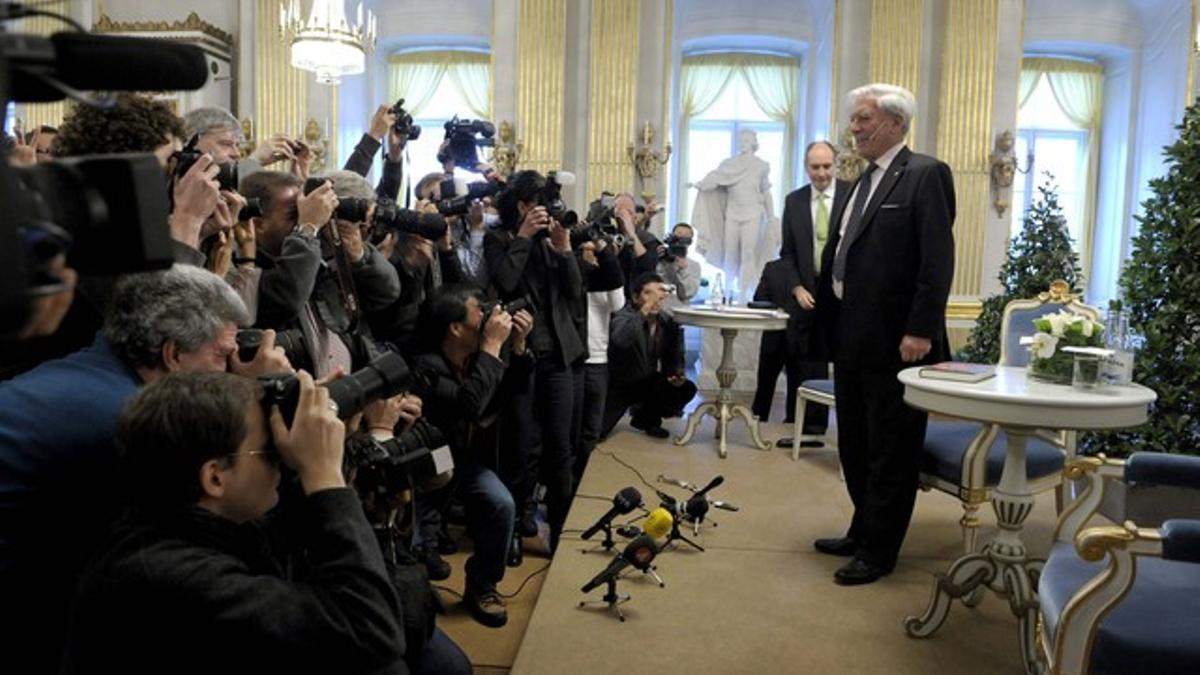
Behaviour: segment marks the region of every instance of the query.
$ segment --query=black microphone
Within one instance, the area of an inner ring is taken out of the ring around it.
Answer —
[[[582,539],[588,540],[609,523],[618,515],[622,515],[630,513],[643,504],[641,493],[635,488],[631,486],[623,489],[613,497],[613,505],[608,512],[601,517],[597,522],[582,533]]]
[[[648,570],[652,561],[658,553],[658,547],[653,538],[648,535],[643,534],[632,540],[620,555],[614,558],[604,570],[581,588],[582,593],[586,593],[616,578],[625,568],[630,566],[643,571]]]
[[[46,81],[48,77],[76,90],[95,91],[151,91],[196,90],[204,86],[208,78],[207,62],[203,52],[197,47],[158,39],[100,35],[86,33],[62,32],[48,38],[25,34],[0,33],[0,50],[5,56],[12,71],[9,98],[18,102],[44,102],[64,99],[64,93]]]
[[[697,492],[695,496],[702,497],[709,491],[723,484],[724,480],[723,475],[718,475],[711,480],[709,484]]]

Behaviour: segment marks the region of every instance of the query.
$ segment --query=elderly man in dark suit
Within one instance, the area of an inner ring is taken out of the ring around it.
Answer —
[[[924,441],[927,416],[905,404],[897,373],[905,367],[938,361],[949,356],[945,335],[945,306],[953,277],[955,197],[950,167],[932,157],[911,152],[903,143],[916,107],[912,93],[892,85],[873,84],[850,91],[850,129],[856,138],[859,154],[869,161],[845,204],[832,213],[830,240],[824,251],[818,306],[827,311],[834,350],[836,400],[840,458],[855,511],[846,537],[816,540],[819,552],[853,557],[835,573],[835,581],[844,585],[871,583],[893,569],[910,520],[918,484],[918,453]]]
[[[805,170],[811,183],[787,195],[783,214],[781,258],[791,293],[799,307],[789,330],[789,343],[794,350],[789,359],[792,367],[789,373],[785,423],[792,423],[795,406],[795,389],[802,380],[826,378],[828,369],[828,350],[820,332],[815,330],[817,285],[823,250],[829,238],[831,214],[844,206],[853,185],[834,178],[836,150],[828,141],[818,141],[808,145],[805,154]],[[823,434],[827,426],[828,412],[826,406],[814,404],[807,406],[802,430],[807,434]],[[781,438],[776,444],[781,447],[792,447],[793,438]],[[766,420],[767,414],[756,409],[756,414]]]

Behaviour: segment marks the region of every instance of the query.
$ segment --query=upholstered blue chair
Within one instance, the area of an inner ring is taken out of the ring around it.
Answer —
[[[813,403],[827,405],[831,410],[835,407],[834,398],[834,383],[832,379],[821,379],[817,380],[805,380],[797,388],[794,416],[793,446],[792,459],[798,460],[802,441],[817,441],[825,443],[824,435],[809,435],[803,434],[803,422],[807,405]]]
[[[1200,519],[1167,519],[1159,528],[1140,527],[1132,522],[1083,529],[1101,506],[1105,485],[1113,481],[1173,488],[1185,494],[1194,490],[1195,500],[1189,518],[1195,518],[1200,502],[1200,457],[1135,452],[1124,462],[1097,457],[1080,457],[1067,464],[1066,477],[1087,482],[1085,491],[1061,514],[1052,549],[1038,580],[1041,626],[1040,641],[1048,672],[1058,675],[1145,674],[1166,675],[1200,673]]]
[[[940,490],[961,500],[964,513],[960,521],[965,552],[975,551],[980,521],[978,515],[979,508],[991,500],[991,492],[999,484],[1006,452],[1006,436],[997,426],[964,421],[935,419],[929,422],[921,460],[920,481],[923,488]],[[1098,310],[1079,302],[1065,282],[1057,281],[1036,298],[1012,301],[1005,307],[1001,328],[1001,349],[999,365],[1025,367],[1029,361],[1028,348],[1020,344],[1020,338],[1034,334],[1033,320],[1045,314],[1064,311],[1099,320]],[[1027,478],[1034,493],[1058,488],[1057,503],[1060,511],[1063,503],[1062,472],[1064,461],[1074,456],[1076,447],[1076,433],[1072,431],[1041,430],[1027,443],[1026,456]]]

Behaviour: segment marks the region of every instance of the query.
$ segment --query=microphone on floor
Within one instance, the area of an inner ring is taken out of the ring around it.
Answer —
[[[582,533],[582,539],[587,540],[609,524],[616,516],[630,513],[642,505],[643,501],[641,494],[636,488],[630,486],[619,491],[613,498],[613,506],[594,524]]]
[[[658,552],[658,547],[654,539],[646,534],[637,537],[628,544],[622,553],[613,559],[606,568],[581,588],[582,593],[587,593],[604,584],[616,579],[624,569],[631,566],[636,569],[643,571],[649,570],[651,564]]]

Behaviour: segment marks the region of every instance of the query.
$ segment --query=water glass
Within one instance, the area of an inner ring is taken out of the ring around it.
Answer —
[[[1098,355],[1090,354],[1074,354],[1072,386],[1081,389],[1096,389],[1100,383],[1101,359]]]

